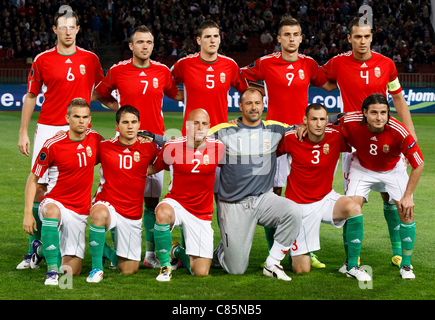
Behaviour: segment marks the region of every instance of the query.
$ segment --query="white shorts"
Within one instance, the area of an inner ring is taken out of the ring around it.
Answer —
[[[110,226],[106,230],[106,232],[114,228],[114,247],[118,256],[135,261],[141,261],[142,231],[142,220],[132,220],[124,217],[116,212],[115,208],[108,202],[104,201],[98,201],[92,205],[94,206],[100,204],[105,206],[109,210],[111,221]]]
[[[277,162],[276,171],[274,178],[274,183],[273,187],[284,187],[286,186],[287,178],[290,172],[290,167],[292,160],[291,156],[287,154],[284,154],[277,158]]]
[[[189,212],[180,204],[175,199],[165,198],[158,204],[164,203],[169,204],[174,209],[175,217],[175,222],[172,229],[179,226],[182,226],[184,238],[186,246],[186,255],[193,256],[212,259],[213,257],[213,238],[214,232],[211,226],[211,221],[201,220]]]
[[[41,124],[37,123],[36,128],[33,145],[32,158],[31,169],[32,169],[38,155],[40,151],[46,140],[52,138],[57,132],[61,131],[69,131],[69,125],[59,126],[54,126]],[[39,178],[38,183],[40,184],[44,184],[48,183],[48,170],[40,180]]]
[[[161,171],[155,174],[148,176],[147,176],[144,193],[144,197],[156,198],[160,198],[162,194],[163,185],[164,177],[164,170]]]
[[[343,196],[333,190],[320,201],[308,204],[298,204],[303,209],[302,224],[299,234],[291,247],[291,255],[296,256],[319,250],[320,246],[319,234],[320,230],[320,224],[323,223],[329,224],[338,228],[343,227],[345,220],[338,222],[334,222],[333,217],[333,211],[336,201]]]
[[[377,185],[383,189],[389,194],[389,202],[392,203],[392,200],[400,201],[403,196],[409,179],[406,169],[406,164],[401,160],[398,161],[396,165],[392,170],[379,172],[366,169],[361,166],[358,159],[355,154],[352,160],[346,193],[347,196],[361,196],[365,198],[365,202],[367,202],[369,193],[373,185]]]
[[[84,260],[85,252],[85,244],[87,221],[88,216],[78,214],[75,212],[66,208],[59,202],[50,198],[46,198],[41,203],[39,207],[39,217],[43,222],[42,209],[46,204],[51,203],[57,205],[61,213],[61,217],[59,225],[59,243],[61,256],[75,256]]]

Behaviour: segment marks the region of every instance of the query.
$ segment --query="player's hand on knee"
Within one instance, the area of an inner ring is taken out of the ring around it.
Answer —
[[[26,217],[25,215],[23,222],[23,227],[24,231],[30,235],[34,235],[34,234],[33,230],[37,230],[36,220],[34,219],[33,215],[29,217]]]

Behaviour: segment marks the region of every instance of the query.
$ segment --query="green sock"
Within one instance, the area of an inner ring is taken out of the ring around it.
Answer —
[[[145,233],[146,247],[146,251],[154,251],[155,249],[154,231],[155,217],[155,207],[153,207],[145,205],[143,220],[143,222]]]
[[[358,259],[360,255],[363,237],[363,217],[361,213],[360,215],[352,216],[347,219],[346,235],[348,247],[348,270],[352,269],[353,267],[358,266]]]
[[[274,242],[274,235],[276,231],[276,228],[274,228],[264,227],[265,234],[269,252],[272,247]]]
[[[34,235],[29,235],[28,242],[28,251],[27,255],[32,254],[32,242],[35,240],[40,240],[41,238],[41,233],[42,223],[40,219],[38,214],[40,202],[34,201],[33,204],[33,208],[32,210],[33,216],[36,222],[37,228],[38,230],[33,229]]]
[[[402,259],[401,266],[411,266],[411,258],[414,245],[416,231],[415,222],[409,223],[400,222],[400,234],[402,250]]]
[[[103,270],[103,265],[102,261],[105,241],[105,226],[101,227],[95,226],[91,223],[89,231],[89,236],[90,252],[92,259],[92,269],[98,269]]]
[[[108,246],[106,243],[104,243],[103,256],[111,261],[112,264],[117,268],[118,268],[118,257],[116,251]]]
[[[184,248],[180,246],[179,246],[175,248],[173,253],[175,258],[180,259],[185,267],[189,270],[190,273],[193,274],[190,265],[190,259],[189,255],[187,255]]]
[[[59,235],[58,226],[59,220],[57,219],[44,218],[42,222],[41,233],[41,239],[43,244],[43,248],[47,265],[47,269],[48,271],[52,269],[59,271],[58,263],[59,241]]]
[[[170,266],[170,254],[172,243],[172,238],[170,228],[170,224],[161,224],[155,223],[154,230],[154,238],[155,242],[156,250],[161,266]]]
[[[400,220],[398,212],[396,205],[392,204],[384,203],[383,207],[385,220],[387,221],[388,229],[393,252],[393,256],[400,255],[402,254],[401,242],[400,235]]]
[[[347,222],[345,222],[345,224],[343,226],[343,242],[346,258],[346,262],[348,259],[348,246],[346,233],[347,231]]]

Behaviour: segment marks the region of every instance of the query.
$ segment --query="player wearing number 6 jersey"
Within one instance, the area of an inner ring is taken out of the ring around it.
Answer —
[[[220,141],[207,136],[210,125],[210,119],[206,111],[202,109],[195,109],[188,115],[187,136],[180,137],[165,143],[154,163],[149,169],[149,174],[153,174],[162,170],[172,170],[172,178],[169,188],[169,192],[156,208],[156,216],[155,233],[156,248],[162,268],[157,278],[158,281],[170,281],[172,274],[170,259],[171,255],[181,260],[194,276],[204,276],[208,275],[213,255],[213,231],[211,225],[213,210],[213,190],[216,168],[224,154],[224,145]],[[171,249],[172,242],[171,231],[175,226],[182,226],[182,231],[186,240],[186,249],[177,244]]]
[[[384,187],[389,197],[397,206],[400,219],[400,228],[399,232],[402,252],[402,256],[400,273],[403,279],[415,279],[411,266],[411,256],[415,237],[414,204],[412,196],[422,172],[424,165],[422,154],[414,138],[402,124],[394,118],[390,118],[388,101],[383,94],[372,94],[365,99],[362,105],[362,112],[352,113],[341,119],[338,128],[346,139],[356,150],[352,157],[346,195],[350,196],[362,206],[364,202],[368,202],[368,195],[373,185],[380,185]],[[401,153],[408,160],[412,168],[409,178],[406,169],[406,164],[401,159]],[[346,239],[349,244],[350,239]]]
[[[182,134],[186,135],[185,121],[192,110],[199,108],[203,108],[208,112],[212,126],[222,123],[227,122],[228,92],[231,86],[240,92],[244,91],[247,87],[247,81],[240,78],[240,70],[235,61],[228,57],[218,54],[219,45],[221,41],[219,27],[214,21],[206,20],[199,26],[197,41],[201,51],[178,60],[172,67],[171,72],[177,83],[184,83],[184,117]]]
[[[44,96],[33,142],[32,168],[41,148],[47,139],[51,138],[59,131],[67,131],[70,127],[65,119],[68,105],[74,98],[79,97],[84,99],[90,104],[93,89],[103,77],[103,72],[98,57],[93,53],[80,48],[75,45],[76,36],[80,28],[78,18],[70,7],[62,6],[60,11],[54,17],[53,31],[57,35],[58,45],[36,56],[33,62],[28,78],[27,91],[22,110],[18,145],[20,152],[29,157],[30,151],[30,142],[28,134],[28,126],[37,101],[40,90]],[[29,259],[32,252],[31,242],[35,239],[39,240],[41,227],[38,215],[38,209],[41,197],[46,192],[47,180],[47,175],[43,175],[39,181],[34,201],[34,215],[37,222],[37,229],[29,238],[29,250],[23,261],[18,265],[17,269],[30,268]]]
[[[140,118],[139,111],[134,107],[127,105],[120,108],[116,114],[116,126],[119,132],[119,136],[103,142],[99,145],[97,161],[101,163],[100,176],[100,185],[94,197],[90,215],[92,222],[89,233],[90,252],[92,257],[92,270],[86,282],[100,282],[103,277],[103,267],[102,262],[103,256],[108,259],[125,274],[137,273],[141,257],[141,246],[143,194],[147,177],[147,167],[154,160],[157,153],[156,144],[137,140],[137,133],[140,126]],[[114,229],[114,250],[105,245],[105,232]]]
[[[39,211],[39,216],[42,222],[41,233],[42,246],[47,265],[46,285],[57,285],[59,268],[58,261],[58,255],[59,249],[62,256],[62,264],[70,267],[73,275],[80,274],[85,252],[85,231],[87,224],[87,218],[89,214],[91,191],[98,146],[103,137],[87,127],[91,120],[89,106],[84,99],[78,98],[72,100],[68,108],[66,119],[70,126],[70,130],[46,141],[40,151],[28,179],[25,192],[25,215],[23,224],[24,230],[31,235],[37,224],[32,213],[32,204],[36,189],[38,179],[47,171],[49,180],[48,189],[42,199]]]
[[[361,249],[363,225],[361,210],[357,203],[348,197],[342,196],[333,190],[332,185],[335,168],[341,152],[351,151],[349,146],[339,131],[327,126],[328,119],[326,107],[316,103],[309,105],[306,109],[306,114],[303,119],[308,131],[302,142],[295,138],[295,131],[289,131],[281,141],[278,149],[280,153],[289,153],[293,159],[286,189],[285,196],[299,205],[303,211],[302,225],[298,236],[290,249],[292,257],[292,266],[295,273],[310,272],[310,252],[320,249],[319,233],[321,222],[340,227],[347,221],[348,227],[346,233],[350,238],[359,240],[351,242],[347,275],[362,281],[371,280],[370,276],[358,266],[358,259]]]
[[[343,112],[359,111],[364,99],[371,94],[380,93],[387,97],[387,92],[391,95],[394,106],[403,122],[413,137],[417,140],[409,109],[403,96],[395,65],[391,59],[370,50],[372,39],[372,32],[370,24],[364,17],[353,19],[349,24],[348,40],[352,45],[352,50],[334,57],[321,67],[327,78],[337,82],[343,102]],[[398,231],[399,217],[394,203],[390,202],[385,189],[374,186],[372,190],[380,192],[384,203],[384,215],[388,225],[392,247],[392,265],[400,266],[401,253],[400,242]],[[342,158],[343,178],[344,184],[346,187],[352,153],[343,153]]]

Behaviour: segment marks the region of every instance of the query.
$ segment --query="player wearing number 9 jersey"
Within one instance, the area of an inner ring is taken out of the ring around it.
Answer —
[[[228,57],[218,54],[220,42],[220,34],[219,27],[214,21],[206,20],[199,26],[197,41],[201,49],[200,52],[190,55],[181,59],[174,64],[171,69],[172,74],[177,83],[184,83],[184,116],[182,134],[186,134],[185,124],[187,117],[192,110],[199,108],[204,108],[210,116],[212,128],[216,124],[227,122],[228,92],[231,86],[241,93],[247,88],[247,82],[240,77],[240,70],[235,61]]]

